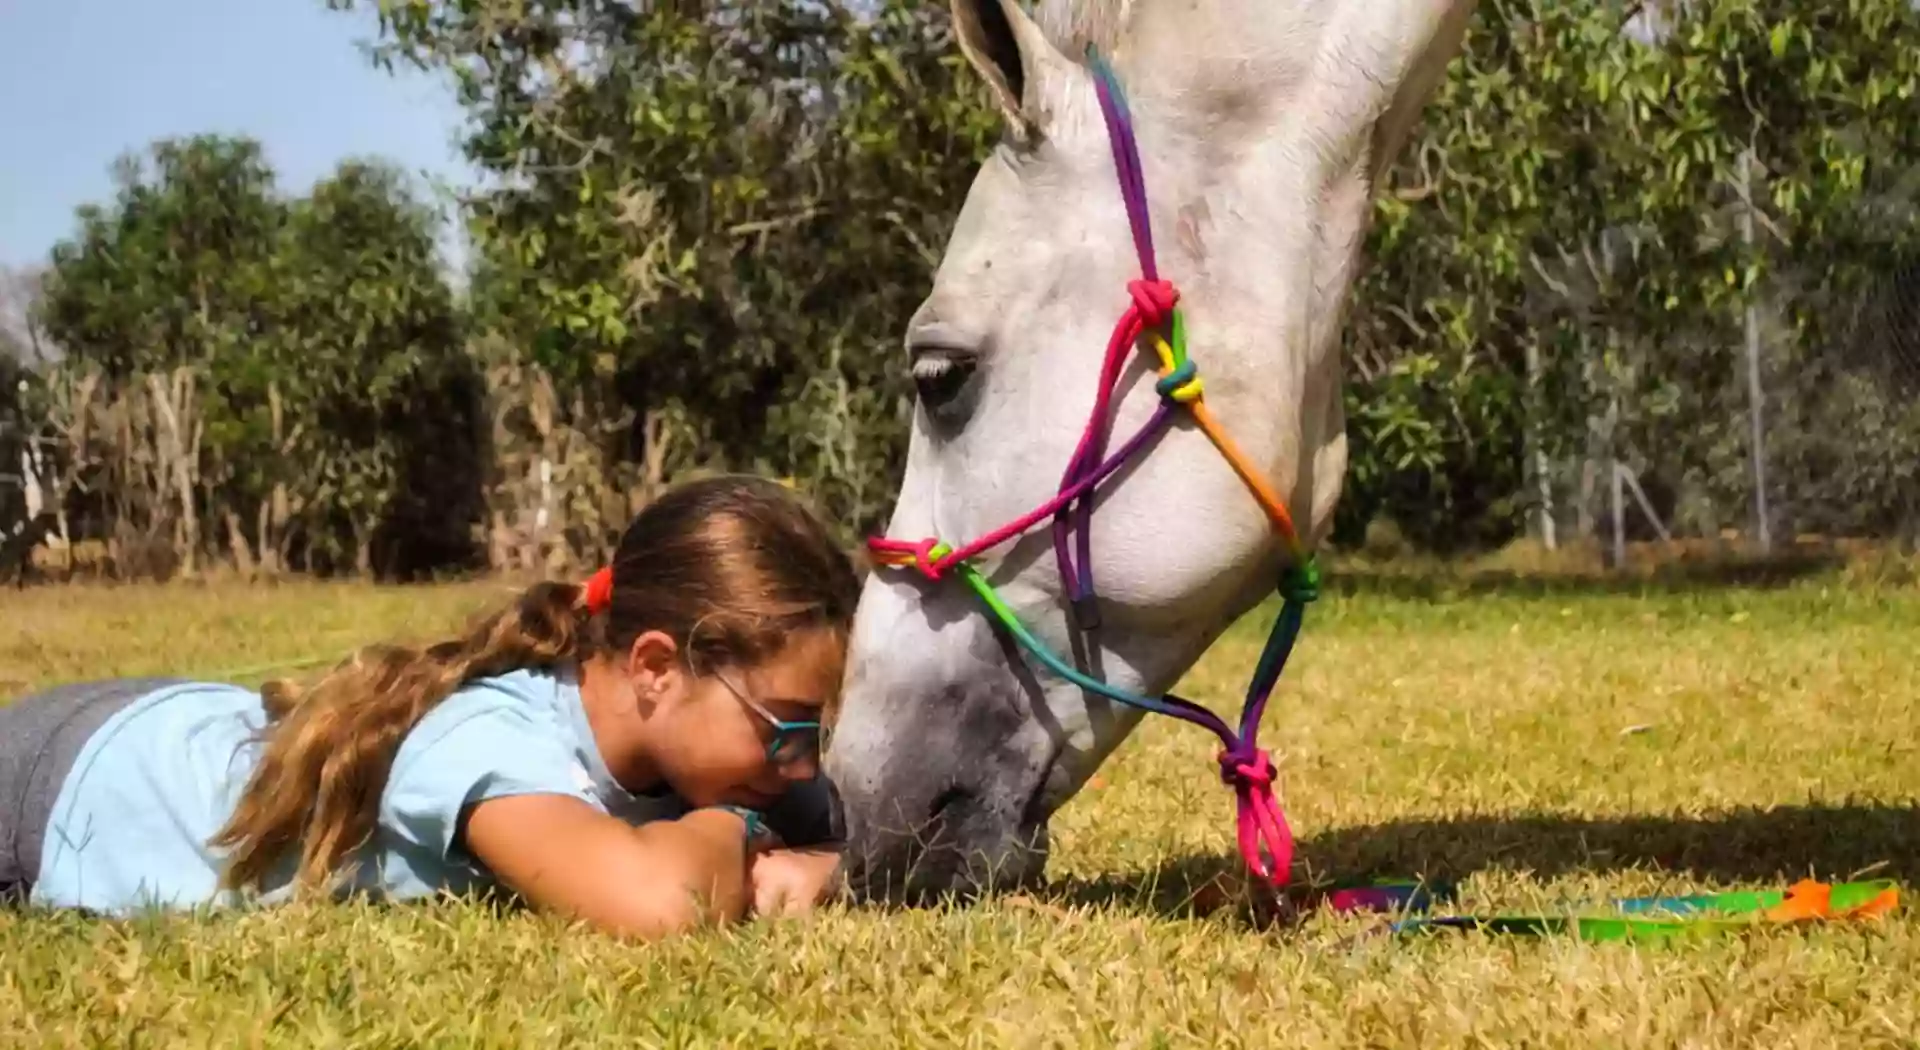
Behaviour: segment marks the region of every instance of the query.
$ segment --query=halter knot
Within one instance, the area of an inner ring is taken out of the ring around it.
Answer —
[[[1317,560],[1309,558],[1289,566],[1282,578],[1279,591],[1286,600],[1300,604],[1311,603],[1319,597],[1321,588],[1321,573]]]
[[[1165,325],[1179,299],[1179,293],[1171,281],[1136,279],[1128,282],[1128,289],[1134,305],[1134,309],[1144,328],[1158,329]]]
[[[1268,752],[1264,749],[1256,748],[1249,750],[1224,750],[1217,756],[1223,782],[1236,787],[1269,787],[1275,779],[1275,772]]]
[[[1223,781],[1233,787],[1238,798],[1237,813],[1238,843],[1243,860],[1250,871],[1276,886],[1284,886],[1289,879],[1294,850],[1293,835],[1272,788],[1275,772],[1268,752],[1262,749],[1244,746],[1220,752],[1218,757]]]
[[[929,580],[939,581],[942,577],[942,566],[937,563],[949,552],[948,546],[933,538],[928,538],[914,545],[912,552],[913,563]]]
[[[933,537],[915,543],[877,538],[868,541],[868,550],[884,564],[913,566],[929,579],[937,581],[943,578],[944,567],[940,562],[951,554],[951,548]]]
[[[1199,376],[1196,363],[1190,357],[1156,381],[1156,392],[1166,401],[1173,404],[1189,404],[1199,399],[1203,392],[1203,382]]]

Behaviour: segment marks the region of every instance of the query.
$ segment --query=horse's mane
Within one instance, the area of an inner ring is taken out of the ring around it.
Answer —
[[[1102,51],[1110,53],[1115,50],[1132,7],[1139,0],[1031,0],[1030,6],[1036,23],[1048,38],[1064,53],[1076,57],[1089,41]]]

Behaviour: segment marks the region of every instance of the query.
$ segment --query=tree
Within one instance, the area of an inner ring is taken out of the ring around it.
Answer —
[[[247,568],[372,569],[376,534],[408,486],[402,484],[411,440],[435,437],[430,425],[446,416],[419,410],[459,382],[460,323],[433,251],[437,216],[415,199],[396,171],[379,164],[348,161],[302,200],[282,197],[257,142],[204,136],[162,142],[117,164],[117,193],[111,204],[81,208],[77,235],[54,248],[40,313],[50,335],[68,351],[67,372],[88,375],[74,433],[120,444],[114,454],[81,455],[78,469],[103,471],[122,541],[156,542],[162,533],[185,568],[217,549]]]
[[[397,513],[409,520],[408,539],[444,548],[473,527],[477,476],[471,370],[461,351],[463,325],[437,258],[434,235],[441,218],[414,195],[400,171],[384,163],[348,160],[292,206],[274,265],[282,310],[271,378],[305,427],[297,459],[307,468],[314,514],[307,526],[311,558],[352,565],[362,574],[373,572],[376,540]]]

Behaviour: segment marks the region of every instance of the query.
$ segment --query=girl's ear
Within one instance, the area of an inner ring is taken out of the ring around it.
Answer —
[[[647,631],[637,637],[627,651],[625,672],[635,691],[636,697],[645,700],[653,700],[672,686],[683,674],[677,645],[669,635],[659,631]]]

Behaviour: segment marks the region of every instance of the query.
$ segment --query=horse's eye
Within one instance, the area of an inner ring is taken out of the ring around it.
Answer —
[[[936,412],[946,409],[957,400],[976,370],[979,357],[972,351],[945,346],[914,347],[911,366],[911,375],[920,400],[928,409]]]

